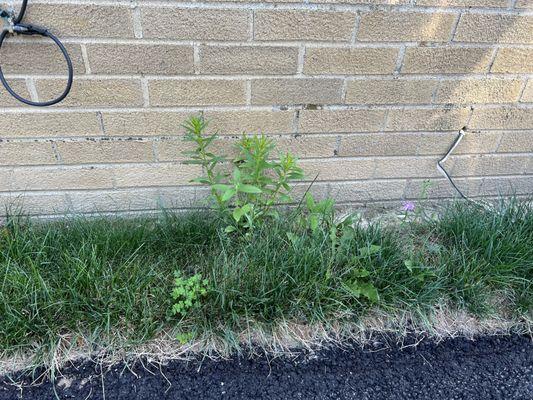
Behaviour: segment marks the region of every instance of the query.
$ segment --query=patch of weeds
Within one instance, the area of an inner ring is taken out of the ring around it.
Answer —
[[[230,160],[224,155],[214,153],[211,149],[212,145],[217,139],[217,134],[206,135],[207,124],[202,117],[191,117],[184,125],[186,131],[185,140],[194,144],[196,149],[185,153],[191,158],[184,163],[201,165],[204,175],[193,180],[193,182],[207,185],[210,189],[211,197],[219,213],[227,222],[225,233],[240,231],[249,232],[266,220],[279,218],[279,211],[273,206],[292,202],[290,182],[304,178],[302,169],[298,166],[296,158],[290,153],[281,154],[277,160],[272,157],[272,153],[275,147],[274,142],[265,136],[251,136],[243,135],[236,144],[237,156]]]
[[[175,273],[174,286],[172,293],[172,297],[174,301],[172,308],[172,314],[184,317],[194,308],[200,304],[200,300],[207,295],[208,289],[208,279],[202,279],[201,274],[196,274],[188,278],[184,278],[181,272],[177,271]]]
[[[372,283],[368,281],[370,274],[369,270],[363,269],[354,269],[350,274],[350,279],[345,284],[345,286],[350,292],[353,295],[358,299],[362,296],[374,303],[378,303],[379,299],[379,295],[377,289]]]
[[[174,284],[171,294],[173,301],[172,307],[170,311],[173,317],[178,317],[180,323],[187,319],[191,320],[193,312],[198,312],[203,300],[205,301],[209,291],[209,283],[208,279],[203,279],[202,275],[198,273],[186,278],[179,270],[175,271]],[[192,341],[197,335],[197,330],[194,325],[180,324],[181,329],[176,333],[175,337],[180,344],[184,345]]]
[[[176,334],[176,338],[181,345],[184,345],[194,340],[195,336],[196,335],[192,332],[178,332],[180,333]]]
[[[334,208],[335,204],[333,199],[328,198],[321,201],[316,201],[311,193],[306,193],[305,198],[306,210],[299,217],[301,226],[310,230],[312,234],[316,234],[320,227],[328,227],[330,228],[334,226],[334,220],[335,212]],[[336,225],[335,230],[338,228]],[[349,222],[347,218],[346,222]]]

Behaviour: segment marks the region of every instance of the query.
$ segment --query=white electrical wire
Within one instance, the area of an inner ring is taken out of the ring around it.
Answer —
[[[437,168],[441,174],[445,177],[464,200],[471,202],[484,208],[491,211],[494,211],[494,209],[491,205],[484,202],[473,200],[466,196],[458,187],[450,175],[446,170],[443,165],[448,159],[453,152],[458,146],[464,137],[466,133],[466,129],[467,128],[463,127],[447,152],[444,157],[437,162]]]

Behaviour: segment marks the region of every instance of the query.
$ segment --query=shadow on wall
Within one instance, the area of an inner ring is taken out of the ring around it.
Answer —
[[[533,20],[521,21],[517,14],[499,14],[461,13],[453,34],[452,41],[466,46],[467,52],[448,53],[449,58],[440,61],[445,74],[447,70],[461,75],[460,79],[447,75],[442,77],[434,96],[434,103],[447,107],[468,107],[470,111],[465,124],[467,134],[448,162],[447,169],[454,177],[462,191],[469,196],[529,195],[533,194],[533,177],[526,173],[531,173],[533,147],[530,127],[524,115],[517,115],[508,107],[531,101],[526,98],[526,91],[532,82],[525,76],[519,76],[532,71],[531,59],[533,52],[529,49],[512,45],[523,42],[533,43]],[[421,0],[417,4],[460,6],[480,5],[480,1],[460,0]],[[428,193],[436,197],[447,197],[455,193],[447,181],[441,181]],[[408,184],[407,197],[415,197],[425,183]],[[508,7],[508,1],[495,0],[482,3],[495,7]],[[442,134],[443,154],[445,145],[450,146],[453,138],[445,139],[448,134]],[[439,67],[435,65],[429,72],[435,72]],[[418,47],[414,52],[423,51],[423,47]],[[533,112],[525,108],[524,112]],[[457,126],[462,125],[458,119]]]
[[[533,143],[531,132],[533,121],[526,113],[532,113],[531,109],[515,110],[514,106],[532,101],[533,86],[526,74],[532,71],[533,50],[515,44],[522,42],[533,42],[533,20],[519,21],[518,14],[472,13],[466,11],[454,23],[453,34],[449,43],[428,43],[421,41],[413,46],[407,45],[401,69],[395,79],[414,78],[418,87],[423,87],[428,74],[438,79],[437,87],[432,87],[431,102],[438,109],[434,111],[422,111],[425,117],[423,121],[416,120],[421,110],[410,108],[390,112],[385,131],[395,132],[406,120],[411,119],[413,123],[405,130],[422,131],[411,143],[412,153],[421,157],[405,164],[400,160],[392,165],[405,174],[425,167],[432,184],[428,192],[432,198],[457,196],[450,184],[436,173],[436,160],[446,153],[463,125],[467,130],[467,134],[445,166],[463,192],[469,196],[529,195],[533,194],[533,178],[530,174],[533,170]],[[386,200],[386,193],[402,191],[401,185],[385,180],[378,187],[363,182],[356,182],[333,190],[334,195],[347,201],[357,196],[358,189],[371,199]],[[445,7],[464,7],[482,5],[506,8],[509,2],[502,0],[482,2],[465,0],[420,0],[416,5],[440,6],[440,12],[450,11]],[[412,176],[407,183],[402,197],[417,198],[427,186],[428,179]],[[420,31],[433,37],[446,30],[448,21],[441,16],[433,16],[432,20]],[[406,137],[398,134],[396,143],[389,143],[389,148],[401,152]],[[390,40],[394,38],[400,32],[389,32]],[[387,178],[386,173],[376,178]],[[378,161],[377,172],[381,168]]]

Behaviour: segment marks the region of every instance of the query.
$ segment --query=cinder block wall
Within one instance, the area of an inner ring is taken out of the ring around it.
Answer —
[[[240,132],[262,132],[275,138],[281,149],[289,149],[298,155],[311,180],[319,173],[314,189],[320,195],[332,195],[342,204],[398,203],[401,198],[416,198],[425,179],[433,180],[432,197],[454,196],[449,184],[437,173],[436,162],[452,143],[459,128],[468,127],[467,136],[447,165],[460,187],[471,196],[492,196],[513,191],[520,195],[533,194],[533,0],[307,0],[208,2],[97,0],[32,0],[25,21],[50,27],[66,43],[75,65],[76,79],[69,100],[52,108],[38,109],[20,106],[0,89],[0,206],[17,205],[33,215],[51,215],[69,210],[76,212],[150,210],[160,207],[189,207],[197,204],[206,191],[188,182],[199,173],[193,166],[182,165],[181,123],[191,114],[202,111],[224,138],[221,147],[226,149]],[[9,38],[0,54],[1,65],[17,91],[34,99],[45,100],[62,91],[65,75],[63,62],[52,46],[36,39]]]

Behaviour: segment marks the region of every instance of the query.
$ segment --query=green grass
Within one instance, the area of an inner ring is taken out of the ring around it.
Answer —
[[[333,246],[329,228],[325,226],[313,234],[298,226],[291,215],[258,229],[249,239],[223,234],[225,224],[210,213],[164,214],[157,218],[72,218],[57,222],[36,222],[12,217],[0,232],[0,353],[34,352],[42,355],[55,348],[60,337],[87,338],[101,345],[142,343],[172,329],[197,336],[215,335],[236,346],[237,334],[255,324],[272,328],[283,321],[331,324],[336,322],[355,321],[376,308],[391,314],[406,311],[429,316],[437,305],[445,304],[484,317],[496,315],[530,320],[533,301],[533,209],[528,202],[509,201],[500,203],[495,212],[467,203],[454,203],[444,208],[437,219],[422,219],[394,224],[356,224],[353,233],[346,237],[342,247]],[[176,269],[185,277],[198,273],[209,281],[209,293],[184,319],[171,315],[173,278]],[[361,269],[369,273],[363,280],[375,286],[380,296],[377,303],[355,295],[349,286]],[[377,250],[369,255],[364,252],[372,246]],[[288,239],[287,232],[294,233],[293,240]]]
[[[433,228],[437,239],[446,250],[442,258],[442,263],[446,265],[449,294],[453,301],[478,313],[491,310],[489,298],[493,293],[498,293],[509,302],[509,307],[517,312],[526,314],[533,309],[533,214],[531,203],[523,203],[512,201],[499,203],[498,212],[491,212],[468,203],[457,204],[446,209]]]

